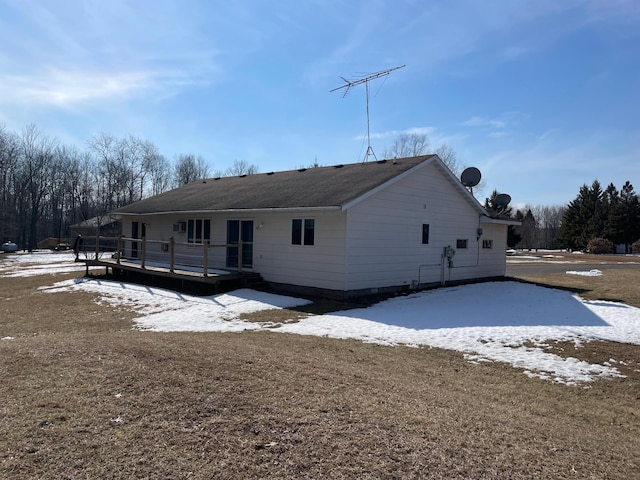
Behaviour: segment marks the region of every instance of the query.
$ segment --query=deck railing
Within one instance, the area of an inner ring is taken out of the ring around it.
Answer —
[[[241,273],[243,269],[243,242],[228,244],[212,244],[208,241],[201,243],[176,242],[172,236],[169,240],[154,240],[143,238],[96,236],[77,236],[73,246],[77,261],[81,261],[81,256],[88,260],[98,261],[109,254],[116,264],[121,264],[122,260],[132,261],[140,264],[140,268],[145,269],[152,263],[156,266],[165,266],[172,273],[181,267],[201,268],[203,276],[208,276],[211,269],[232,270]],[[212,264],[210,260],[209,249],[230,248],[237,249],[237,263],[234,267],[228,266],[226,260],[226,252],[221,256],[225,259],[224,266]],[[149,249],[154,245],[160,245],[157,249]]]

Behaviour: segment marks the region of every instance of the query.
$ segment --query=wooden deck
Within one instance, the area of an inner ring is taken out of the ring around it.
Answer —
[[[84,259],[79,258],[75,261],[86,265],[86,275],[91,276],[90,267],[104,267],[106,275],[132,282],[164,287],[186,291],[194,291],[210,293],[215,293],[243,287],[254,288],[262,284],[262,277],[256,272],[247,272],[227,271],[218,269],[210,270],[205,274],[202,268],[177,265],[172,269],[167,265],[146,263],[143,267],[140,261],[121,259],[119,262],[116,258]]]
[[[207,242],[201,244],[179,243],[172,238],[168,241],[141,239],[121,237],[78,237],[74,246],[77,262],[86,264],[86,275],[90,275],[90,267],[104,267],[107,275],[133,282],[160,286],[187,291],[215,292],[243,287],[262,287],[264,283],[259,273],[245,270],[242,264],[242,242],[231,244],[212,245]],[[213,248],[231,248],[237,251],[238,264],[236,268],[220,268],[212,265],[209,259],[209,251]],[[187,255],[176,250],[185,246],[194,249]],[[155,245],[155,251],[149,251]]]

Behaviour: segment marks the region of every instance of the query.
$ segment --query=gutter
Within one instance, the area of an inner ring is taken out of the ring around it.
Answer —
[[[296,207],[274,208],[242,209],[226,209],[204,210],[182,210],[172,211],[150,212],[117,212],[118,215],[127,216],[145,216],[166,215],[170,214],[177,215],[185,215],[196,214],[200,215],[205,214],[234,213],[266,213],[312,211],[341,211],[341,206],[327,206],[325,207]]]

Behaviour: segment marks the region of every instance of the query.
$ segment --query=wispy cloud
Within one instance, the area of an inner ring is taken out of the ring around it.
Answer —
[[[506,126],[506,122],[496,119],[491,119],[483,117],[475,116],[464,122],[462,125],[467,126],[480,127],[503,128]]]
[[[94,72],[66,71],[51,68],[42,75],[37,77],[29,76],[7,75],[0,76],[0,83],[13,95],[0,97],[0,104],[15,104],[35,106],[55,106],[69,108],[98,100],[124,98],[137,91],[150,87],[153,82],[149,75],[139,72],[120,73],[112,72]]]
[[[372,139],[386,139],[395,138],[401,135],[411,134],[422,135],[429,137],[435,133],[437,129],[434,127],[413,127],[403,130],[392,130],[380,132],[374,132],[370,135]],[[366,135],[360,135],[353,138],[356,140],[362,140],[367,138]]]
[[[55,5],[27,0],[2,7],[4,19],[0,19],[0,41],[10,46],[1,57],[0,87],[11,95],[0,95],[0,103],[36,107],[72,108],[101,101],[120,101],[149,95],[163,98],[189,86],[207,84],[219,75],[220,68],[215,62],[217,55],[215,48],[202,42],[202,36],[195,34],[195,19],[186,12],[181,11],[182,22],[170,23],[166,21],[177,13],[166,10],[170,8],[164,5],[149,11],[149,6],[113,0],[107,4],[100,2],[71,2]]]
[[[530,53],[532,49],[519,46],[509,46],[504,48],[502,52],[502,57],[507,60],[515,60]]]
[[[520,112],[505,112],[494,118],[484,117],[478,116],[474,116],[462,123],[462,126],[478,128],[484,130],[492,130],[486,135],[490,138],[496,139],[511,135],[505,128],[513,128],[529,118],[529,116]]]
[[[491,138],[501,138],[510,135],[510,133],[503,130],[498,130],[500,131],[495,131],[488,134],[488,137]]]
[[[11,95],[0,95],[0,105],[20,105],[34,107],[44,107],[51,106],[71,109],[104,101],[115,102],[127,100],[138,95],[165,97],[177,88],[197,83],[193,80],[171,72],[125,71],[93,71],[67,70],[50,67],[37,76],[27,75],[0,75],[1,89],[11,93]]]

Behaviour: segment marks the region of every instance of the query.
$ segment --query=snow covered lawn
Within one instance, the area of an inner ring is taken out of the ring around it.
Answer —
[[[604,365],[592,364],[573,358],[563,358],[548,351],[548,342],[557,341],[581,342],[599,340],[640,344],[640,309],[619,303],[600,301],[588,301],[568,292],[515,282],[494,282],[446,288],[397,297],[366,308],[305,317],[290,322],[244,321],[242,314],[276,309],[284,309],[307,304],[308,300],[244,289],[206,297],[191,296],[163,289],[98,279],[78,278],[42,288],[47,292],[88,291],[98,293],[102,302],[112,305],[123,305],[135,310],[139,316],[135,320],[138,328],[151,331],[206,331],[221,332],[255,330],[358,340],[392,346],[436,347],[461,351],[471,362],[492,361],[507,362],[528,375],[568,384],[592,381],[599,378],[620,376],[613,360]],[[59,254],[38,257],[38,261],[52,260],[52,269],[27,267],[30,274],[53,273],[66,270]],[[17,275],[25,272],[2,261],[0,265],[0,275]]]
[[[86,267],[84,263],[75,263],[75,254],[71,251],[55,252],[45,250],[28,253],[20,253],[0,256],[0,275],[7,277],[26,277],[36,275],[66,273],[80,271],[84,271]]]
[[[241,314],[272,309],[281,309],[307,304],[307,300],[244,289],[207,297],[196,297],[162,289],[110,281],[81,278],[57,283],[44,290],[51,292],[80,290],[98,293],[102,302],[134,308],[140,315],[136,320],[138,328],[159,332],[174,331],[207,331],[220,332],[256,330],[359,340],[386,345],[406,345],[418,347],[436,347],[464,352],[470,362],[497,361],[506,362],[524,370],[525,374],[568,384],[591,381],[601,377],[620,375],[614,365],[597,365],[571,358],[564,358],[546,351],[547,342],[558,340],[574,341],[605,340],[640,344],[640,309],[613,302],[585,301],[568,292],[515,282],[495,282],[439,289],[394,298],[366,308],[312,316],[285,323],[242,321]]]

